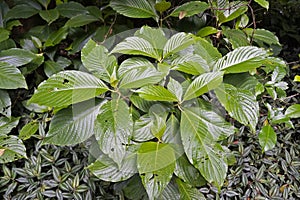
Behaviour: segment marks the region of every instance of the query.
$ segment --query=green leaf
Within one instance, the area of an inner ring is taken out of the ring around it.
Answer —
[[[139,197],[140,200],[148,200],[148,196],[145,189],[142,184],[140,177],[137,175],[136,175],[131,178],[131,179],[126,182],[126,186],[123,188],[122,189],[123,192],[125,197],[128,199],[136,199],[134,198]]]
[[[222,83],[223,79],[223,72],[208,72],[210,73],[205,73],[198,76],[188,87],[184,96],[184,101],[191,100],[189,99],[195,98],[211,90],[216,88]]]
[[[162,0],[162,1],[155,4],[155,9],[159,12],[161,13],[167,10],[171,7],[171,3],[164,0]]]
[[[250,70],[252,70],[263,65],[264,60],[267,55],[266,51],[260,48],[252,46],[248,46],[244,47],[241,47],[237,48],[231,52],[230,52],[223,57],[219,59],[215,65],[214,70],[217,71],[225,71],[225,73],[237,73],[246,72]]]
[[[261,42],[265,43],[269,45],[275,44],[276,45],[280,45],[280,43],[278,37],[273,33],[267,30],[263,29],[255,29],[249,28],[242,30],[245,31],[249,38],[253,36],[253,40],[256,42]]]
[[[24,4],[20,4],[22,5],[17,5],[15,6],[6,13],[5,18],[6,20],[15,19],[24,18],[28,18],[38,13],[39,11],[39,10],[31,6]]]
[[[269,2],[266,0],[254,0],[254,1],[264,8],[268,10],[269,8]]]
[[[298,75],[297,74],[294,78],[295,83],[296,82],[300,82],[300,76]]]
[[[154,113],[153,115],[154,115],[153,123],[151,127],[150,128],[152,135],[154,135],[157,139],[161,140],[161,139],[165,132],[166,128],[166,124],[165,119],[157,114]]]
[[[11,118],[11,100],[9,95],[7,91],[3,90],[0,90],[0,114],[1,114],[9,118],[10,116]]]
[[[66,39],[66,38],[68,34],[68,27],[61,27],[60,29],[56,31],[51,33],[49,37],[46,41],[44,45],[47,47],[55,46],[55,45],[59,44],[62,40]]]
[[[289,106],[285,112],[285,114],[287,117],[294,118],[299,118],[300,116],[300,104],[295,104],[290,106]]]
[[[48,143],[58,145],[72,145],[77,144],[86,140],[91,137],[94,133],[93,128],[94,130],[94,122],[98,113],[100,105],[99,101],[92,100],[81,102],[82,103],[75,104],[69,107],[58,111],[54,116],[50,124],[49,130],[43,143]]]
[[[153,125],[153,121],[151,116],[147,115],[144,115],[139,118],[139,119],[135,121],[134,126],[133,134],[132,136],[132,140],[141,142],[142,141],[147,141],[152,139],[156,137],[151,133],[151,128]]]
[[[206,72],[210,71],[210,67],[207,62],[207,61],[203,59],[200,55],[196,54],[186,54],[176,58],[172,61],[171,65],[174,66],[172,69],[180,71],[186,73],[194,75],[198,75],[203,73]]]
[[[182,33],[178,33],[172,36],[166,43],[163,50],[163,58],[169,57],[168,56],[178,52],[185,49],[194,43],[195,41],[192,35],[190,34],[185,33],[181,32]]]
[[[273,129],[270,125],[267,125],[263,127],[258,136],[259,137],[259,141],[261,148],[262,146],[262,151],[265,152],[274,148],[277,140],[277,136]]]
[[[141,89],[134,91],[139,94],[139,96],[149,101],[163,101],[174,102],[178,101],[176,96],[168,90],[162,86],[149,85],[149,86],[142,87]]]
[[[168,200],[173,199],[171,200],[176,200],[180,199],[180,196],[178,188],[176,184],[172,179],[166,187],[165,187],[163,191],[159,197],[160,200]]]
[[[252,131],[254,132],[256,128],[256,125],[258,121],[259,112],[259,108],[258,103],[254,94],[253,95],[250,91],[236,88],[233,86],[228,84],[224,84],[224,87],[220,87],[215,90],[218,99],[228,112],[231,117],[232,117],[241,123],[245,125],[249,125]]]
[[[158,198],[166,186],[167,186],[171,179],[175,168],[175,157],[174,152],[171,146],[167,144],[164,144],[156,142],[144,142],[140,147],[138,151],[137,158],[137,164],[138,170],[142,180],[142,182],[150,199]]]
[[[183,93],[183,89],[180,83],[175,80],[171,78],[170,77],[169,82],[167,86],[168,90],[169,91],[176,96],[177,100],[177,101],[181,101],[182,99]]]
[[[189,17],[194,15],[199,14],[203,12],[210,7],[209,6],[207,3],[199,1],[191,1],[193,2],[188,2],[175,8],[170,15],[171,16],[176,17],[180,17],[181,13],[184,13],[184,17]]]
[[[16,67],[4,62],[0,62],[0,88],[3,89],[12,89],[23,88],[27,88],[27,85],[24,77],[21,73],[20,70],[16,68]]]
[[[248,2],[242,1],[232,1],[234,2],[230,2],[227,7],[231,9],[226,9],[219,11],[218,20],[220,24],[231,21],[235,19],[240,16],[246,12],[247,12],[248,8]]]
[[[64,68],[64,66],[62,66],[57,62],[50,60],[48,60],[44,62],[44,70],[45,74],[49,77],[63,70]]]
[[[23,140],[27,140],[28,139],[33,135],[36,133],[39,128],[39,123],[36,121],[32,121],[28,123],[23,126],[19,133],[19,138]]]
[[[205,122],[202,118],[204,114],[201,109],[197,108],[189,109],[185,108],[182,112],[180,126],[182,143],[186,154],[190,162],[199,170],[200,170],[201,174],[209,183],[213,183],[216,187],[220,188],[222,186],[225,179],[228,167],[227,165],[226,158],[222,149],[216,147],[218,146],[214,144],[214,131],[210,131],[212,127],[207,126]],[[211,116],[209,120],[214,120]]]
[[[78,27],[86,25],[93,22],[99,21],[99,19],[94,16],[85,14],[79,14],[81,15],[77,15],[68,20],[65,25],[67,27]]]
[[[197,35],[201,37],[205,37],[212,34],[218,33],[218,29],[217,29],[214,27],[210,26],[206,26],[206,27],[200,29],[197,33]]]
[[[45,105],[51,107],[61,107],[80,102],[90,99],[107,91],[108,89],[106,85],[99,79],[92,75],[84,72],[78,71],[64,71],[50,77],[50,78],[40,84],[37,90],[29,101],[29,103],[36,103],[41,105]]]
[[[156,50],[154,48],[150,42],[145,39],[138,37],[127,37],[124,41],[117,44],[111,52],[112,53],[120,53],[132,55],[138,55],[145,56],[153,58],[157,60],[160,60],[160,56]]]
[[[110,0],[110,5],[114,10],[123,15],[128,17],[135,18],[154,18],[154,19],[158,18],[158,17],[155,10],[154,5],[153,5],[147,0],[112,0],[111,2]]]
[[[1,135],[0,133],[0,163],[6,163],[14,161],[21,158],[27,158],[26,153],[26,149],[22,141],[17,137],[13,135],[8,136],[6,135]]]
[[[0,117],[0,136],[9,134],[13,128],[14,128],[18,125],[19,121],[19,118],[15,118],[13,117],[9,118],[5,117]]]
[[[16,67],[21,66],[27,64],[40,57],[40,55],[35,54],[27,50],[16,48],[12,48],[10,49],[1,51],[0,54],[0,62],[5,62],[11,64],[9,65],[18,66]]]
[[[224,34],[231,44],[234,50],[235,49],[239,47],[245,46],[249,46],[250,44],[250,43],[247,38],[245,33],[241,30],[237,29],[230,29],[226,30],[223,30],[223,34]]]
[[[146,59],[142,58],[130,58],[124,61],[123,61],[119,68],[118,72],[121,80],[120,83],[120,88],[137,88],[150,84],[155,84],[162,80],[163,78],[163,74],[156,69],[151,62]]]
[[[95,122],[95,130],[94,128],[96,139],[102,152],[106,154],[115,162],[120,166],[126,154],[126,150],[129,139],[132,133],[133,127],[133,123],[129,112],[129,108],[125,101],[118,99],[114,99],[108,102],[107,102],[102,106]]]
[[[57,8],[60,14],[61,15],[68,18],[82,14],[87,14],[88,12],[84,6],[82,4],[75,2],[69,1],[71,2],[68,2],[61,4],[58,5]]]
[[[201,193],[200,192],[197,188],[194,188],[190,185],[182,181],[178,178],[177,177],[176,181],[180,194],[180,199],[189,200],[206,200],[205,196]]]
[[[8,39],[9,39],[10,31],[9,31],[2,27],[0,27],[0,42],[4,41]]]
[[[39,16],[40,14],[41,18],[45,20],[48,24],[49,25],[53,22],[57,20],[59,17],[59,11],[56,9],[52,9],[48,10],[43,10],[39,11]]]

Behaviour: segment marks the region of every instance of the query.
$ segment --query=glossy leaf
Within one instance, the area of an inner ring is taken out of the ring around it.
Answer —
[[[275,147],[276,141],[277,143],[277,136],[273,129],[270,125],[267,125],[263,127],[258,136],[260,145],[261,145],[262,149],[263,152],[267,151]]]
[[[263,42],[269,45],[275,44],[276,45],[280,45],[280,43],[278,37],[273,33],[267,30],[263,29],[256,29],[254,30],[250,28],[246,28],[248,29],[244,29],[244,30],[250,38],[251,37],[253,36],[253,40]]]
[[[245,47],[241,47],[237,48],[231,52],[230,52],[223,57],[219,59],[215,65],[214,70],[217,71],[225,71],[225,73],[237,73],[246,72],[254,69],[261,66],[266,56],[267,52],[264,50],[260,48],[252,46],[247,46]]]
[[[60,14],[61,15],[65,17],[69,18],[82,14],[87,14],[88,12],[85,7],[81,4],[76,2],[71,1],[69,2],[68,2],[61,4],[58,5],[57,8]]]
[[[193,2],[188,2],[181,5],[175,8],[170,15],[171,16],[175,17],[179,17],[181,13],[185,13],[184,14],[185,17],[189,17],[197,14],[201,14],[203,12],[207,9],[208,9],[209,5],[207,3],[199,1],[191,1]]]
[[[208,26],[201,28],[197,33],[197,35],[201,37],[205,37],[209,35],[211,35],[217,33],[218,33],[218,29],[214,28],[216,27],[209,26]]]
[[[54,116],[50,124],[49,130],[43,143],[48,143],[58,145],[72,145],[77,144],[86,140],[91,137],[94,133],[94,122],[98,113],[99,109],[99,102],[94,100],[91,100],[75,104],[69,107],[58,111]]]
[[[177,101],[181,101],[182,99],[183,93],[183,89],[180,83],[177,81],[171,78],[170,77],[169,82],[167,86],[168,90],[169,91],[174,95],[176,96],[177,100]]]
[[[228,4],[227,7],[231,9],[225,9],[220,11],[218,16],[220,24],[231,21],[235,19],[240,16],[246,12],[247,12],[248,8],[248,2],[242,1],[233,1]]]
[[[106,85],[99,79],[94,76],[84,72],[76,71],[63,71],[51,77],[45,81],[40,84],[37,90],[34,94],[29,101],[29,103],[35,103],[52,107],[61,107],[80,102],[90,99],[107,91],[108,89]]]
[[[40,56],[27,50],[16,48],[12,48],[10,49],[1,51],[0,54],[0,62],[5,62],[11,65],[16,66],[21,66],[29,63],[35,59],[36,59]]]
[[[297,74],[294,78],[295,83],[296,82],[300,82],[300,76],[298,75]]]
[[[221,72],[211,72],[209,73],[205,73],[200,75],[196,78],[193,81],[188,87],[184,96],[184,101],[191,100],[189,99],[195,98],[211,90],[216,88],[222,83],[223,79],[223,73]]]
[[[135,91],[135,92],[139,94],[139,96],[146,100],[151,101],[168,101],[175,102],[177,101],[177,97],[172,93],[168,90],[162,86],[149,85],[141,88]]]
[[[17,137],[13,135],[9,135],[9,136],[0,134],[0,162],[1,164],[11,162],[21,158],[27,158],[26,153],[26,149],[22,141]]]
[[[95,124],[95,130],[94,128],[96,138],[99,144],[101,151],[106,154],[119,166],[120,166],[126,154],[126,150],[128,142],[133,130],[133,125],[131,117],[129,112],[129,108],[125,101],[118,99],[114,99],[105,103],[101,108],[97,117]]]
[[[112,0],[111,2],[110,0],[110,5],[114,10],[123,15],[128,17],[135,18],[152,18],[156,19],[158,17],[155,10],[154,5],[153,5],[147,0]]]
[[[186,73],[194,75],[198,75],[203,73],[206,72],[210,71],[210,67],[207,62],[207,61],[203,59],[200,55],[194,54],[185,54],[187,55],[183,55],[176,58],[172,61],[171,65],[174,66],[172,69],[180,71]]]
[[[93,22],[99,21],[99,19],[92,15],[82,14],[81,15],[77,15],[68,20],[65,25],[67,27],[78,27],[83,26],[89,24]]]
[[[27,83],[26,85],[25,77],[21,74],[20,70],[16,68],[16,67],[4,62],[0,62],[0,88],[3,89],[12,89],[23,88],[27,88]]]
[[[266,8],[268,11],[269,7],[269,2],[266,0],[254,0],[254,1],[264,8]]]
[[[184,49],[185,49],[190,46],[195,42],[191,34],[187,34],[182,32],[180,33],[178,33],[172,36],[166,43],[163,50],[163,57],[165,58]]]
[[[20,4],[22,5],[17,5],[15,6],[6,13],[5,18],[5,19],[9,20],[11,19],[28,18],[38,13],[39,11],[39,10],[31,6],[24,4]]]
[[[153,126],[153,122],[152,118],[148,115],[144,115],[139,118],[139,119],[135,121],[134,125],[134,129],[132,137],[132,140],[141,142],[142,141],[147,141],[152,139],[156,137],[151,133],[151,127]]]
[[[4,117],[0,117],[0,136],[9,134],[11,131],[11,130],[17,126],[19,122],[19,118],[12,117],[10,118]]]
[[[285,114],[287,117],[294,118],[300,118],[300,104],[296,104],[289,106],[285,112]]]
[[[53,22],[56,21],[59,17],[59,11],[56,9],[53,9],[49,10],[43,10],[39,11],[39,14],[43,20],[44,19],[49,25]]]
[[[3,90],[0,90],[0,114],[1,114],[9,118],[10,116],[11,118],[11,100],[9,95],[7,91]]]
[[[196,188],[194,188],[190,185],[184,182],[177,178],[176,181],[180,194],[180,199],[189,200],[204,200],[206,199],[204,195]]]
[[[256,125],[258,121],[259,111],[259,106],[255,96],[249,91],[236,88],[233,86],[228,84],[224,84],[224,87],[220,87],[217,89],[215,91],[218,99],[228,112],[230,116],[234,118],[244,125],[249,125],[252,131],[254,132],[256,128]]]
[[[66,39],[66,38],[68,34],[68,28],[66,27],[62,27],[56,31],[52,32],[49,37],[46,41],[44,45],[47,47],[54,46],[58,44],[63,40]]]

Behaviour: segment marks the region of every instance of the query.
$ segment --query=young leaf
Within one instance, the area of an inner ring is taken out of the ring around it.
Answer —
[[[45,105],[51,107],[61,107],[80,102],[90,99],[107,91],[108,89],[106,85],[99,79],[92,75],[84,72],[78,71],[63,71],[51,77],[45,81],[40,84],[37,90],[34,94],[29,101],[29,103],[36,103],[41,105]]]
[[[258,136],[259,138],[259,142],[262,148],[262,151],[265,152],[275,147],[276,142],[277,140],[277,136],[273,129],[270,125],[267,125],[263,127]]]
[[[264,8],[268,10],[269,8],[269,2],[266,0],[254,0],[254,1]]]
[[[120,167],[122,162],[126,154],[126,150],[128,142],[133,130],[133,125],[131,117],[129,112],[129,108],[125,101],[118,99],[113,99],[113,100],[105,103],[101,108],[96,120],[95,125],[95,130],[94,128],[96,138],[99,144],[101,151],[106,154]]]
[[[180,195],[180,199],[189,200],[204,200],[206,199],[204,195],[196,188],[194,188],[190,185],[182,181],[178,178],[176,180],[177,185],[179,189]]]
[[[99,21],[99,19],[92,15],[82,14],[81,15],[77,15],[68,20],[65,25],[67,27],[78,27],[86,25],[93,22]]]
[[[10,49],[1,51],[0,54],[0,62],[5,62],[9,64],[18,67],[27,64],[31,62],[39,57],[38,55],[31,52],[27,50],[16,48],[12,48]]]
[[[151,101],[165,101],[174,102],[178,101],[176,96],[173,94],[168,90],[162,86],[149,85],[149,86],[142,87],[141,89],[134,91],[139,94],[139,96],[146,100]]]
[[[171,7],[171,3],[164,0],[162,0],[162,1],[155,4],[155,9],[161,13],[167,10]]]
[[[117,44],[111,52],[112,53],[120,53],[132,55],[138,55],[150,57],[155,59],[160,60],[160,56],[156,50],[154,48],[150,42],[142,38],[134,36],[135,37],[128,37],[122,42]]]
[[[178,33],[172,36],[166,43],[163,50],[163,58],[165,58],[172,54],[176,53],[184,49],[185,49],[194,43],[195,41],[191,34],[188,34],[181,32],[182,33]]]
[[[225,73],[237,73],[246,72],[254,69],[263,65],[264,60],[267,55],[266,51],[260,48],[252,46],[247,46],[245,47],[241,47],[237,48],[231,52],[230,52],[223,57],[219,59],[215,65],[214,70],[217,71],[225,71]]]
[[[10,64],[3,62],[0,61],[0,88],[5,89],[12,89],[23,88],[27,88],[27,83],[26,85],[25,77],[21,74],[20,70]]]
[[[39,16],[40,14],[41,18],[45,20],[48,24],[49,25],[53,22],[59,18],[59,13],[57,9],[52,9],[50,10],[43,10],[39,11]]]
[[[54,116],[50,124],[49,130],[43,143],[48,143],[58,145],[72,145],[77,144],[86,140],[91,137],[94,133],[93,128],[94,130],[94,122],[98,113],[100,105],[99,106],[100,102],[93,100],[91,100],[75,104],[69,107],[58,111]]]
[[[153,5],[147,0],[112,0],[111,2],[110,0],[110,5],[114,10],[123,15],[128,17],[135,18],[154,18],[154,19],[158,18],[158,17],[155,10],[154,5]]]
[[[285,112],[285,116],[292,118],[299,118],[300,116],[300,104],[296,104],[289,106]]]
[[[170,15],[171,16],[175,17],[179,17],[181,15],[179,14],[183,12],[185,13],[185,17],[189,17],[194,15],[199,14],[203,12],[210,7],[209,6],[207,3],[199,1],[191,1],[193,2],[188,2],[181,5],[174,9]]]
[[[294,78],[295,83],[296,82],[300,82],[300,76],[298,75],[297,74]]]
[[[245,125],[249,125],[252,131],[255,131],[257,122],[258,122],[259,110],[258,102],[256,100],[255,96],[249,91],[236,88],[233,86],[228,84],[224,84],[224,87],[220,87],[215,90],[218,99],[228,112],[230,116],[234,118],[241,123]]]
[[[199,96],[211,90],[216,88],[222,83],[223,79],[223,72],[208,72],[210,73],[205,73],[200,75],[191,83],[187,89],[183,100],[186,101]]]
[[[0,134],[0,162],[1,164],[11,162],[21,158],[27,158],[26,153],[26,149],[22,141],[17,137],[13,135],[9,135],[9,136]]]
[[[0,114],[1,114],[9,118],[10,116],[11,118],[11,100],[9,95],[7,91],[3,90],[0,90]]]

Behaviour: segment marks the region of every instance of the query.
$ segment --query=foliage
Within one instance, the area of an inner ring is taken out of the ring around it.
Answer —
[[[282,142],[279,129],[286,130],[294,128],[293,119],[299,117],[299,103],[285,108],[274,103],[286,98],[287,83],[283,80],[288,71],[285,62],[277,57],[282,47],[276,35],[262,27],[258,29],[246,12],[250,12],[255,20],[251,1],[184,1],[180,4],[175,2],[146,0],[138,1],[101,1],[92,3],[77,1],[32,1],[1,2],[0,57],[0,163],[8,163],[25,157],[24,168],[14,167],[10,169],[3,165],[3,175],[1,185],[10,189],[3,192],[7,198],[18,198],[24,195],[34,198],[50,197],[61,198],[88,198],[95,194],[94,180],[86,169],[102,180],[114,183],[114,191],[124,198],[134,199],[137,195],[147,199],[194,199],[214,197],[207,186],[211,186],[212,192],[227,198],[239,195],[227,189],[236,182],[229,184],[234,167],[244,162],[244,146],[255,145],[260,157],[278,149],[277,139]],[[61,164],[71,158],[61,158],[60,151],[72,152],[74,168]],[[259,181],[255,185],[266,199],[270,196],[282,197],[276,188],[267,196]],[[244,176],[241,171],[248,169],[246,164],[238,175],[243,175],[242,186],[249,191],[245,180],[254,179],[251,173]],[[134,27],[130,21],[141,23],[138,18],[142,18],[144,23],[159,27],[139,26],[134,31],[127,31]],[[26,145],[39,138],[34,151],[26,152]],[[237,153],[233,138],[252,138],[241,142]],[[256,0],[254,5],[269,9],[268,1]],[[53,145],[80,146],[79,152]],[[62,174],[66,174],[62,181],[58,176]],[[256,192],[242,197],[256,196]],[[259,175],[266,169],[261,167]],[[100,198],[106,198],[102,191]],[[266,103],[266,95],[271,99]],[[75,157],[80,154],[85,154],[80,158]],[[281,186],[279,192],[286,190]],[[36,185],[34,179],[40,180]]]

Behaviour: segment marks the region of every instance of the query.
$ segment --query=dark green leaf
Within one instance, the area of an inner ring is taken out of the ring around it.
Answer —
[[[59,17],[59,13],[57,9],[53,9],[49,10],[43,10],[39,11],[39,14],[43,20],[44,19],[49,25],[53,22],[56,21]]]
[[[86,25],[93,22],[99,21],[99,19],[94,16],[85,14],[82,14],[75,16],[68,20],[65,25],[67,27],[78,27]]]
[[[11,130],[17,126],[19,122],[19,118],[13,118],[15,117],[10,118],[4,117],[0,117],[0,136],[9,134]]]
[[[0,62],[0,88],[5,89],[12,89],[23,88],[27,88],[27,85],[24,77],[21,73],[16,67],[4,62]]]
[[[180,13],[184,13],[184,17],[188,17],[192,16],[196,14],[199,14],[203,12],[210,7],[209,6],[207,3],[199,1],[191,1],[193,2],[188,2],[175,8],[170,15],[171,16],[176,17],[183,18],[179,16],[183,14]]]
[[[49,38],[46,41],[44,45],[47,47],[54,46],[60,43],[62,40],[66,39],[66,38],[68,34],[68,27],[61,27],[60,29],[50,34]]]
[[[24,4],[20,5],[17,5],[13,7],[13,8],[9,10],[5,16],[5,19],[9,20],[11,19],[28,18],[38,13],[39,11],[39,10],[31,6]]]
[[[69,18],[82,14],[87,14],[88,12],[85,7],[81,4],[76,2],[70,1],[72,2],[68,2],[61,4],[58,5],[57,8],[60,14],[61,15],[65,17]]]
[[[11,100],[9,95],[7,91],[3,90],[0,90],[0,114],[1,114],[9,118],[10,116],[11,118]]]

